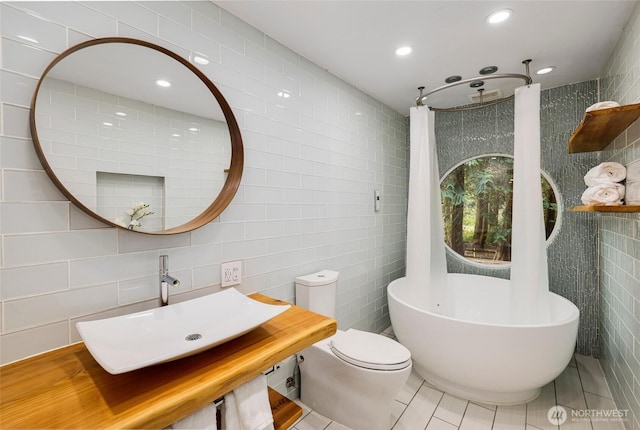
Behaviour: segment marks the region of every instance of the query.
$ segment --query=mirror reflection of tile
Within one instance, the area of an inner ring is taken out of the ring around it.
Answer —
[[[165,206],[165,178],[156,176],[113,173],[97,171],[96,176],[96,212],[105,218],[113,220],[134,230],[143,231],[156,231],[166,229],[165,224],[178,225],[182,222],[168,218],[171,213],[176,211]],[[176,213],[174,218],[179,218]]]
[[[123,217],[127,220],[126,210],[142,202],[148,203],[153,214],[146,217],[143,227],[137,230],[156,231],[171,228],[188,222],[208,207],[224,185],[227,176],[224,171],[230,163],[229,132],[225,122],[193,115],[62,81],[48,77],[39,91],[37,108],[49,119],[38,123],[40,141],[50,141],[47,157],[56,175],[70,192],[84,205],[110,221]],[[115,181],[119,182],[118,191],[114,191]],[[124,198],[126,189],[132,193]]]

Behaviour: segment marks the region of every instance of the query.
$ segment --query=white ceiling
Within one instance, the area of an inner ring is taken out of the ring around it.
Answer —
[[[600,77],[607,61],[636,2],[623,0],[557,1],[492,1],[486,0],[464,1],[399,1],[311,0],[305,1],[235,0],[214,2],[279,42],[403,114],[408,114],[409,108],[415,104],[419,86],[425,86],[428,91],[444,84],[444,79],[451,75],[461,75],[463,79],[475,77],[482,67],[493,65],[500,67],[497,73],[524,73],[523,59],[532,59],[531,68],[533,81],[541,83],[543,89]],[[438,107],[457,106],[470,103],[468,96],[477,91],[465,85],[430,96],[426,104]],[[511,79],[486,81],[486,90],[499,87],[508,95],[523,82]],[[503,8],[513,9],[513,15],[508,21],[492,26],[484,21],[490,13]],[[414,52],[406,57],[397,57],[393,51],[402,44],[411,44]],[[535,75],[535,70],[548,65],[556,66],[556,70],[548,75]]]

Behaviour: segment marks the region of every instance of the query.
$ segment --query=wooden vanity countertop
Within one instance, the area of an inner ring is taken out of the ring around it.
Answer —
[[[108,374],[93,358],[82,342],[5,365],[0,367],[0,428],[81,428],[85,429],[128,428],[164,428],[194,412],[253,378],[272,366],[318,341],[333,335],[338,327],[335,320],[292,305],[291,308],[243,336],[193,356],[117,375]],[[251,298],[269,304],[288,304],[260,294],[250,294]]]

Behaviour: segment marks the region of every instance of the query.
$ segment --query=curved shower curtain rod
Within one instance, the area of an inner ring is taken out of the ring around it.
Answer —
[[[424,102],[428,96],[452,87],[482,80],[495,79],[515,78],[522,79],[526,85],[530,85],[532,82],[529,71],[529,64],[532,60],[528,59],[521,62],[525,65],[526,71],[526,75],[520,74],[510,73],[487,75],[466,79],[454,82],[448,84],[434,89],[425,94],[422,94],[424,87],[419,87],[420,93],[416,100],[416,106],[424,106]],[[482,89],[480,90],[481,102],[478,104],[459,107],[447,108],[441,108],[429,107],[430,110],[435,111],[451,112],[471,110],[495,105],[511,99],[514,97],[513,95],[486,103],[482,103]]]

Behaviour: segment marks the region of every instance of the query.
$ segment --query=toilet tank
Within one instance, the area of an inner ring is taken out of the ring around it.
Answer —
[[[333,318],[335,318],[336,310],[336,299],[338,272],[329,270],[325,270],[311,274],[295,278],[296,288],[296,305],[317,313]]]

